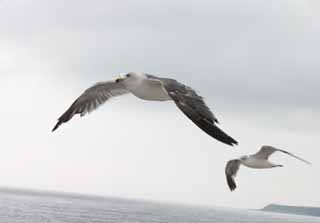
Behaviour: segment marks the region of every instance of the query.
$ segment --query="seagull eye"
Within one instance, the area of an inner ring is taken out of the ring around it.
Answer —
[[[131,77],[131,74],[127,74],[126,76],[127,78]]]

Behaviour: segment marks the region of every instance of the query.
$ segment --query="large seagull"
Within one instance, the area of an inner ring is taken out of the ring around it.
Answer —
[[[287,151],[270,146],[262,146],[260,150],[256,153],[252,155],[248,156],[242,156],[241,158],[228,161],[225,170],[225,172],[227,183],[231,191],[235,190],[237,186],[234,179],[238,171],[241,164],[247,167],[257,169],[265,169],[279,167],[283,167],[283,165],[275,164],[269,161],[268,159],[273,153],[277,152],[281,152],[291,156],[297,159],[310,165],[310,163],[302,158],[298,157],[291,153]]]
[[[154,101],[166,101],[173,100],[179,109],[201,129],[209,135],[223,143],[233,146],[238,144],[236,140],[231,137],[217,127],[218,120],[210,110],[204,101],[202,97],[197,94],[193,89],[173,79],[162,78],[147,74],[131,72],[113,81],[100,82],[84,91],[84,93],[78,97],[65,113],[61,116],[52,131],[55,131],[61,124],[69,121],[74,115],[79,114],[83,116],[99,107],[101,105],[113,97],[131,93],[140,99]]]

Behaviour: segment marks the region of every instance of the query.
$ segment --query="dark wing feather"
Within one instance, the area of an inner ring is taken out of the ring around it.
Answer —
[[[204,101],[202,97],[197,94],[192,88],[184,85],[176,81],[177,80],[162,78],[158,78],[162,83],[163,86],[180,110],[190,119],[201,129],[209,135],[218,140],[224,143],[232,146],[238,144],[238,142],[224,132],[219,128],[216,125],[218,122],[217,118],[215,117]]]
[[[117,96],[125,94],[129,92],[124,86],[121,82],[108,81],[106,82],[100,82],[89,88],[79,97],[78,97],[65,113],[59,118],[57,123],[52,131],[55,131],[61,124],[69,121],[74,115],[79,114],[83,116],[98,108],[101,105],[111,98]]]
[[[226,164],[225,172],[227,183],[231,191],[234,191],[236,188],[237,187],[234,179],[235,178],[240,166],[241,162],[240,160],[236,159],[228,161],[227,166]]]

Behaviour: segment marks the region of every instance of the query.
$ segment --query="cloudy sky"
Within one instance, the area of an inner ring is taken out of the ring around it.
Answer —
[[[270,203],[320,206],[318,189],[320,185],[318,158],[320,154],[317,141],[320,133],[320,74],[319,46],[320,32],[319,0],[200,0],[195,1],[167,0],[156,1],[104,0],[81,1],[77,0],[0,0],[0,96],[2,107],[0,114],[1,153],[0,160],[0,186],[8,186],[157,200],[193,204],[242,208],[259,208]],[[118,75],[130,71],[138,71],[176,78],[198,90],[221,122],[221,127],[240,142],[238,147],[232,148],[215,141],[198,129],[170,102],[145,102],[132,96],[116,98],[92,114],[81,119],[77,117],[53,134],[50,132],[56,120],[81,92],[97,81],[112,79]],[[244,154],[254,153],[262,144],[270,144],[299,155],[313,163],[311,167],[281,154],[275,154],[272,161],[283,164],[285,168],[264,171],[241,168],[237,180],[239,188],[236,192],[230,193],[225,182],[224,169],[226,161]]]

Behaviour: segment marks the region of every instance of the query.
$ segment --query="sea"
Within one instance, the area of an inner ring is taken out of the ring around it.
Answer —
[[[320,223],[320,218],[303,216],[264,212],[257,210],[247,210],[223,208],[209,208],[178,205],[123,199],[73,194],[68,194],[10,189],[0,189],[0,223]]]

